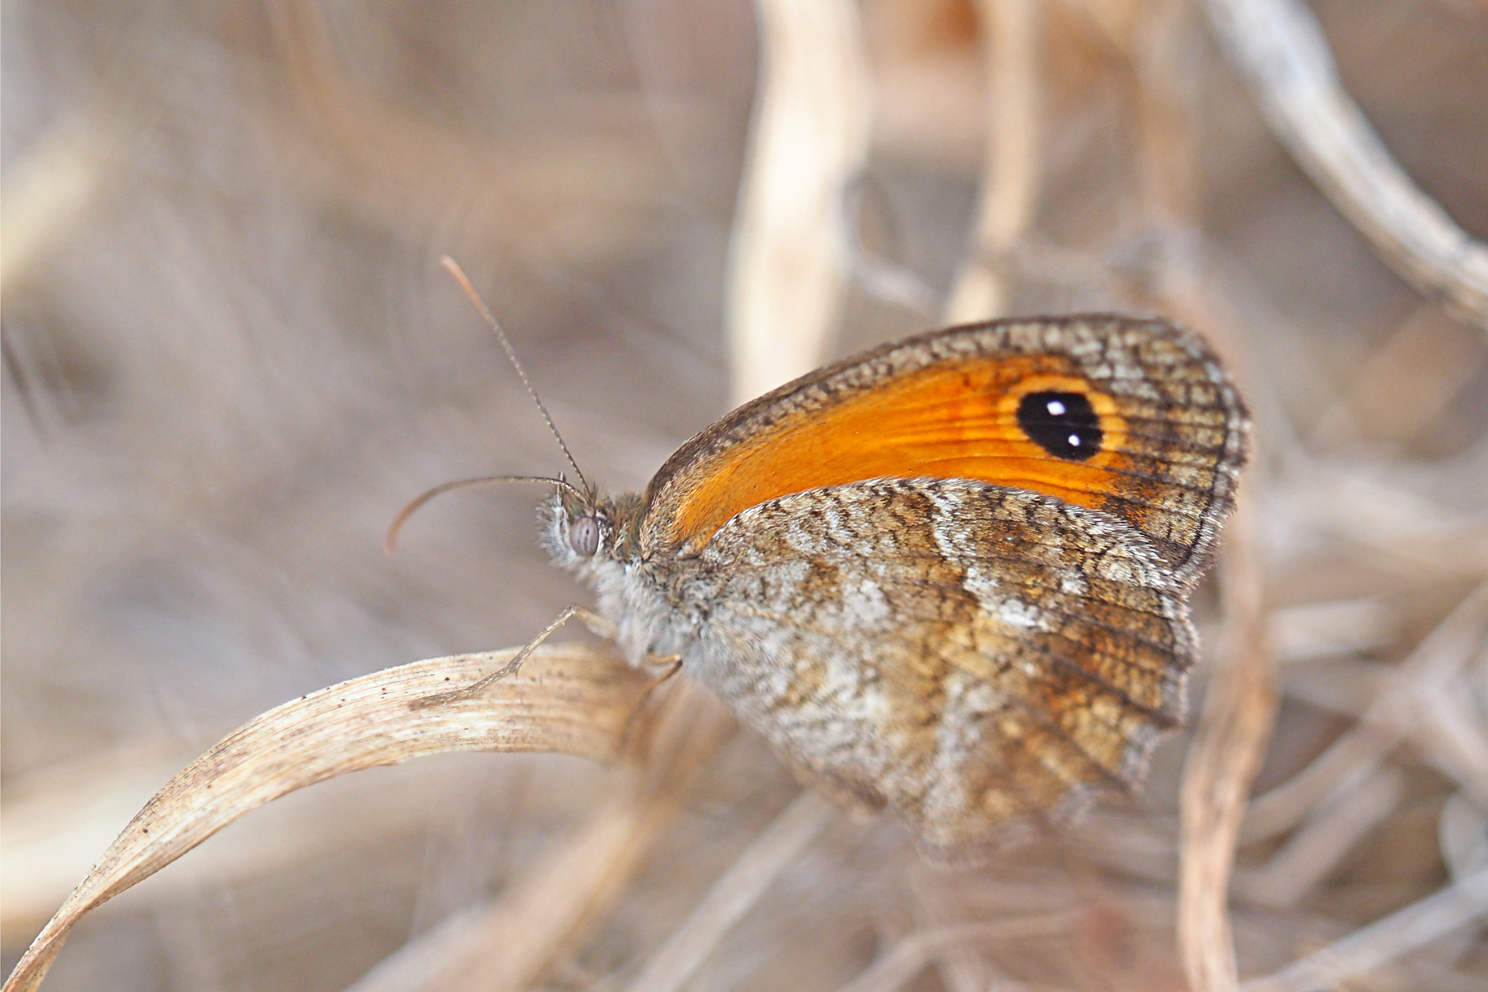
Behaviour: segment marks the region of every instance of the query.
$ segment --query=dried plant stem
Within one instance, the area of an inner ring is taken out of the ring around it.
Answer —
[[[1263,839],[1291,828],[1315,808],[1361,781],[1408,733],[1423,693],[1430,693],[1445,682],[1476,651],[1488,620],[1488,583],[1475,590],[1435,628],[1398,667],[1359,722],[1290,780],[1255,799],[1246,815],[1242,837],[1247,842]]]
[[[839,992],[894,992],[908,984],[933,960],[953,948],[978,943],[1067,935],[1078,924],[1078,912],[1062,911],[1045,915],[947,927],[920,931],[901,940],[886,954],[847,985],[842,986]]]
[[[1248,335],[1236,332],[1224,288],[1208,277],[1199,211],[1201,168],[1195,125],[1199,113],[1193,56],[1195,32],[1193,10],[1186,0],[1155,0],[1142,4],[1123,46],[1129,56],[1137,85],[1134,108],[1138,135],[1138,202],[1143,229],[1139,233],[1140,243],[1156,252],[1130,302],[1141,308],[1156,308],[1203,332],[1222,353],[1242,366]]]
[[[829,802],[813,791],[802,792],[712,886],[687,920],[650,959],[640,974],[627,988],[627,992],[679,992],[719,944],[780,873],[793,862],[831,820],[836,811]]]
[[[1229,890],[1239,829],[1253,779],[1264,757],[1279,702],[1263,600],[1264,574],[1252,506],[1255,497],[1243,495],[1228,528],[1221,576],[1226,632],[1185,769],[1181,791],[1177,934],[1180,960],[1193,992],[1232,992],[1239,983],[1229,910]],[[1207,333],[1224,350],[1234,350],[1241,342],[1217,313],[1203,282],[1197,235],[1198,167],[1194,130],[1192,73],[1184,55],[1190,48],[1191,13],[1186,3],[1161,0],[1146,6],[1128,45],[1139,85],[1137,106],[1141,132],[1140,187],[1142,211],[1146,223],[1163,238],[1153,289],[1161,306]]]
[[[744,401],[819,365],[826,340],[837,324],[848,271],[842,200],[847,183],[861,171],[866,159],[870,113],[869,74],[856,3],[846,0],[798,3],[793,0],[756,0],[762,58],[750,145],[732,243],[727,308],[735,398]]]
[[[580,826],[563,836],[523,871],[498,901],[475,912],[464,913],[403,946],[346,991],[351,992],[411,992],[423,989],[458,990],[522,989],[536,981],[612,892],[621,888],[665,819],[661,806],[637,801],[633,771],[606,801],[601,801]]]
[[[1262,573],[1251,502],[1243,493],[1237,511],[1228,526],[1221,573],[1227,631],[1184,773],[1181,799],[1178,943],[1184,969],[1193,992],[1229,992],[1238,986],[1238,978],[1228,910],[1228,891],[1239,827],[1253,778],[1262,761],[1275,715],[1277,697],[1262,598]]]
[[[142,808],[34,941],[5,984],[4,992],[28,992],[39,985],[69,932],[82,915],[159,870],[240,816],[288,793],[338,775],[425,755],[453,751],[545,751],[603,760],[618,758],[627,737],[639,743],[648,740],[649,722],[637,727],[633,718],[644,699],[647,678],[612,655],[581,645],[558,645],[534,651],[520,672],[477,697],[434,707],[413,707],[414,703],[453,684],[470,682],[506,662],[513,650],[427,660],[379,672],[318,691],[263,714],[232,733],[182,771]]]
[[[1139,84],[1134,110],[1139,134],[1137,178],[1145,223],[1162,231],[1177,226],[1186,231],[1196,230],[1199,203],[1200,169],[1196,153],[1193,123],[1196,104],[1192,54],[1194,38],[1192,8],[1182,0],[1147,0],[1126,46]],[[1175,257],[1171,253],[1163,257],[1169,268],[1188,259]],[[1187,271],[1160,273],[1166,280]]]
[[[1488,869],[1483,869],[1455,884],[1354,932],[1273,975],[1244,983],[1243,992],[1325,992],[1450,933],[1476,919],[1488,917]]]
[[[957,945],[945,950],[937,963],[941,981],[947,992],[984,992],[993,982],[992,971],[976,948],[965,945]],[[937,888],[927,882],[927,877],[922,873],[915,873],[909,880],[909,887],[914,897],[914,918],[920,930],[938,929],[958,922],[947,912]]]
[[[1278,908],[1287,908],[1295,905],[1333,870],[1358,841],[1386,819],[1396,808],[1405,791],[1404,777],[1397,771],[1388,768],[1380,770],[1346,793],[1337,805],[1322,807],[1263,867],[1235,877],[1235,890],[1250,904]]]
[[[1426,719],[1418,720],[1413,729],[1413,738],[1427,750],[1436,765],[1456,779],[1479,803],[1488,809],[1488,732],[1475,701],[1470,693],[1454,692],[1449,685],[1439,685],[1421,693],[1420,700]]]
[[[71,120],[53,125],[33,141],[5,172],[6,209],[0,219],[0,292],[7,296],[15,292],[40,262],[49,249],[67,237],[99,195],[107,177],[104,162],[106,136],[84,121]]]
[[[1338,79],[1337,68],[1323,33],[1309,9],[1299,0],[1205,0],[1210,22],[1223,48],[1245,75],[1270,127],[1339,210],[1370,240],[1385,262],[1403,278],[1428,295],[1441,300],[1488,331],[1488,248],[1458,227],[1439,205],[1418,189],[1391,156]]]
[[[1452,880],[1459,882],[1479,869],[1488,868],[1488,814],[1464,792],[1458,792],[1451,796],[1444,805],[1438,819],[1438,845]]]
[[[583,823],[557,841],[517,877],[497,901],[475,914],[464,914],[426,940],[414,941],[357,983],[354,992],[517,992],[539,983],[555,961],[574,946],[615,903],[673,819],[687,786],[735,727],[731,715],[718,700],[688,680],[671,684],[664,708],[656,717],[656,739],[644,773],[626,774],[609,798],[598,803]]]
[[[1001,269],[1032,223],[1040,185],[1041,121],[1041,0],[979,0],[990,120],[988,153],[985,160],[973,245],[956,280],[943,316],[951,324],[996,317],[1006,311],[1011,290]]]
[[[1224,295],[1207,284],[1199,212],[1201,173],[1195,129],[1198,102],[1192,54],[1195,36],[1192,7],[1184,0],[1151,0],[1143,5],[1125,45],[1137,84],[1134,106],[1138,136],[1138,199],[1143,227],[1136,242],[1144,252],[1156,252],[1136,286],[1133,303],[1140,307],[1154,307],[1203,332],[1228,358],[1247,341],[1225,320]]]

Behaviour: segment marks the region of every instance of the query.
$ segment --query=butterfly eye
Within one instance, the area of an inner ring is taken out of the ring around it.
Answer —
[[[1018,423],[1028,437],[1050,454],[1070,461],[1086,461],[1101,448],[1103,436],[1098,417],[1086,395],[1072,392],[1045,391],[1027,394],[1021,400],[1017,413]]]
[[[585,515],[570,522],[568,538],[571,548],[582,557],[591,557],[595,555],[598,549],[600,534],[599,522],[592,516]]]

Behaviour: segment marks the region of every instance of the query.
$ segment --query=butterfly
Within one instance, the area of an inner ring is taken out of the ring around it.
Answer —
[[[1187,601],[1211,558],[1246,456],[1250,421],[1236,387],[1203,339],[1164,320],[1091,315],[999,321],[945,329],[894,342],[818,370],[745,404],[680,446],[642,492],[614,496],[560,479],[539,511],[541,539],[550,559],[596,591],[598,620],[633,663],[666,656],[722,698],[779,752],[801,779],[849,805],[890,810],[913,828],[928,852],[952,856],[1071,816],[1100,791],[1137,787],[1156,741],[1183,721],[1185,680],[1197,650]],[[572,614],[593,615],[575,606],[547,628],[534,645]]]

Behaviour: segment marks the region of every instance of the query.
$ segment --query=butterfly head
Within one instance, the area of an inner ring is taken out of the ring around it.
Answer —
[[[557,490],[541,507],[540,516],[544,546],[554,564],[571,569],[582,569],[594,563],[630,558],[635,544],[634,525],[638,515],[639,497],[630,495],[613,498],[594,489],[567,486]]]

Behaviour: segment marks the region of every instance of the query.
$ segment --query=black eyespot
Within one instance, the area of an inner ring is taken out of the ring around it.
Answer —
[[[1099,451],[1103,438],[1099,420],[1086,395],[1078,393],[1046,391],[1026,394],[1020,402],[1017,414],[1018,423],[1029,438],[1052,455],[1071,461],[1085,461]]]
[[[597,520],[592,516],[585,515],[573,520],[569,526],[568,540],[572,549],[582,557],[591,557],[595,555],[598,548],[600,536],[600,529]]]

